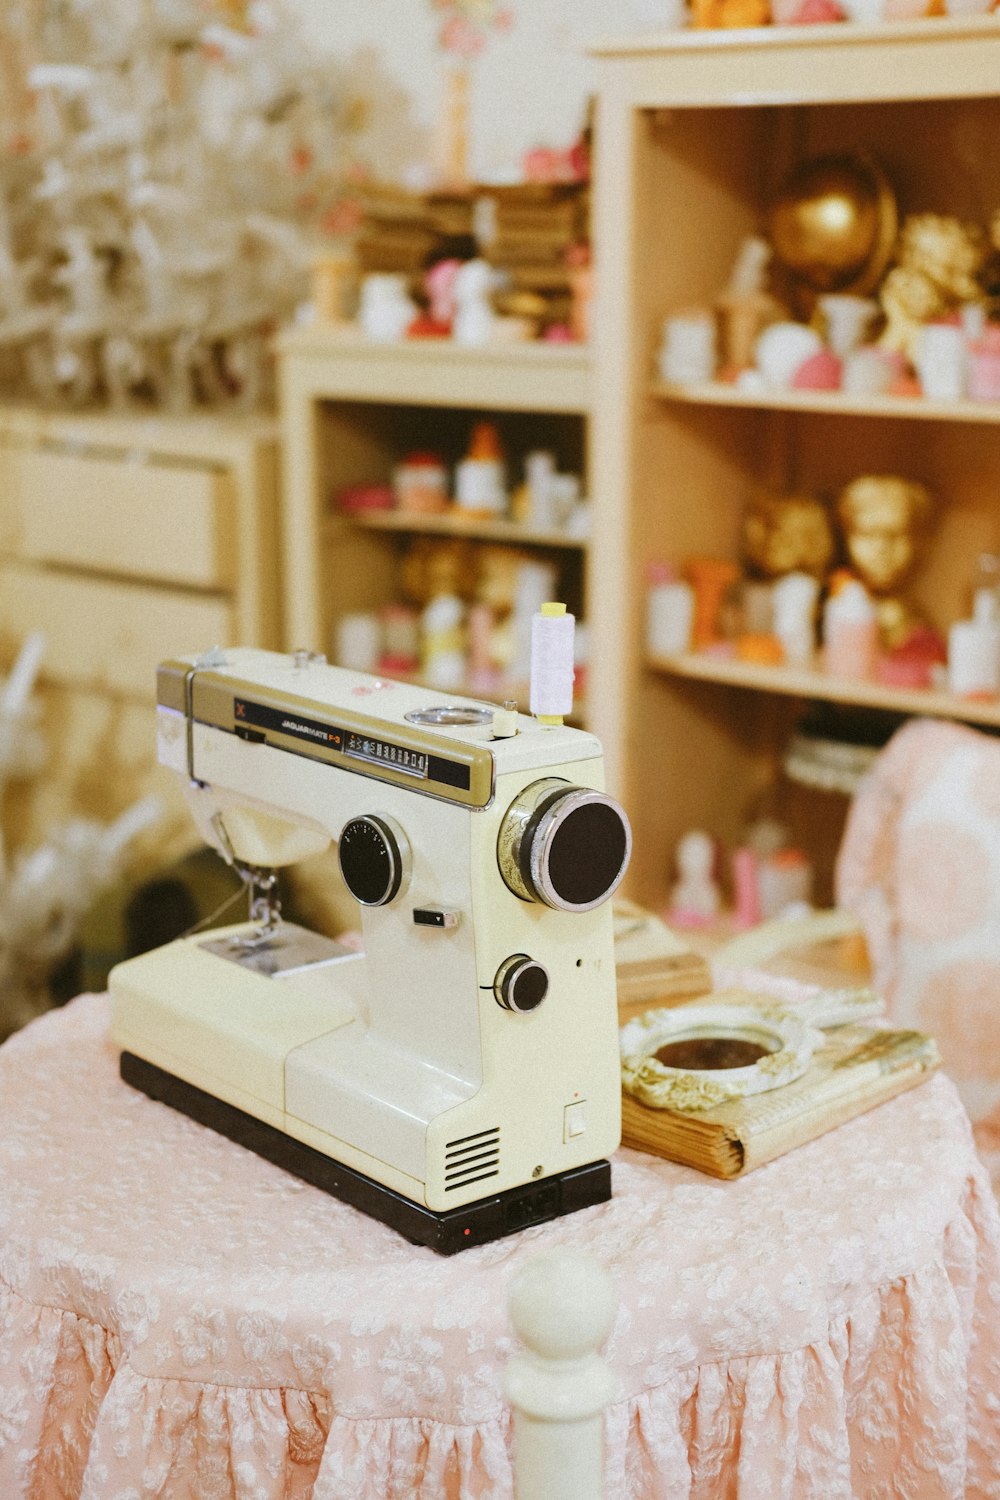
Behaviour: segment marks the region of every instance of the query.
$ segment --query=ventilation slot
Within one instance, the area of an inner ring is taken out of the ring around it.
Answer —
[[[499,1126],[485,1131],[447,1143],[445,1149],[445,1188],[446,1192],[498,1175],[499,1169]]]

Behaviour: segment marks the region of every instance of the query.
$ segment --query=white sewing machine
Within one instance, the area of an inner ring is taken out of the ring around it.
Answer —
[[[448,1253],[610,1197],[610,1156],[620,1140],[620,1085],[611,904],[631,851],[626,815],[602,790],[601,747],[591,734],[460,699],[441,706],[441,694],[331,667],[315,656],[242,649],[164,663],[158,674],[158,758],[184,778],[201,835],[244,874],[252,893],[250,923],[183,938],[119,965],[112,971],[113,1030],[125,1079],[437,1250]],[[360,954],[278,918],[273,899],[274,869],[317,853],[336,840],[346,885],[359,901],[365,950]]]

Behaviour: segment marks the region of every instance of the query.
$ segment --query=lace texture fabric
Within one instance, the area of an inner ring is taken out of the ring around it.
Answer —
[[[35,1022],[0,1051],[0,1497],[19,1500],[511,1500],[511,1418],[500,1389],[512,1343],[505,1310],[509,1277],[531,1254],[555,1242],[588,1246],[611,1273],[621,1303],[606,1352],[620,1386],[604,1422],[607,1500],[890,1500],[983,1500],[1000,1495],[1000,1224],[954,1088],[943,1075],[766,1167],[728,1184],[633,1151],[615,1157],[613,1201],[444,1260],[121,1084],[109,1038],[107,997],[86,997]]]
[[[964,725],[919,719],[908,721],[890,741],[859,788],[850,811],[836,866],[837,901],[859,917],[872,957],[875,986],[885,995],[893,1023],[931,1032],[973,1122],[978,1148],[1000,1193],[1000,1048],[996,1043],[1000,1008],[1000,740]]]

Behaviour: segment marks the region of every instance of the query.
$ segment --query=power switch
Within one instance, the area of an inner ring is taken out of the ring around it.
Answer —
[[[568,1144],[582,1136],[586,1130],[586,1101],[581,1101],[564,1106],[564,1143]]]

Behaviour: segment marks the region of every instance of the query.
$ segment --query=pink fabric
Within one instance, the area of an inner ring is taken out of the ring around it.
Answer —
[[[889,1500],[980,1500],[1000,1494],[1000,1227],[962,1108],[943,1076],[736,1182],[724,1184],[637,1152],[616,1157],[612,1202],[450,1259],[440,1259],[119,1083],[105,997],[85,997],[35,1022],[0,1050],[0,1496],[5,1500],[299,1500],[510,1500],[510,1421],[498,1382],[511,1348],[505,1305],[510,1274],[543,1245],[589,1245],[613,1276],[621,1303],[607,1350],[621,1389],[606,1416],[607,1500]]]
[[[914,719],[896,733],[859,788],[851,808],[837,861],[836,902],[857,914],[867,935],[876,985],[885,996],[894,1022],[931,1032],[937,1040],[946,1066],[974,1123],[976,1139],[996,1185],[1000,1189],[1000,739],[957,724]]]

